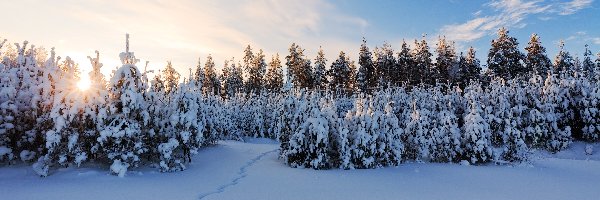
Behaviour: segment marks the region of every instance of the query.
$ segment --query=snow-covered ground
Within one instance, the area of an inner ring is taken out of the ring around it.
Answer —
[[[585,143],[575,143],[568,149],[557,154],[535,152],[530,163],[516,166],[507,165],[465,166],[457,164],[415,163],[402,164],[398,167],[364,170],[327,170],[297,169],[288,167],[277,159],[278,144],[270,140],[262,139],[250,139],[245,143],[234,141],[222,141],[217,145],[202,149],[185,171],[173,173],[161,173],[156,169],[147,167],[130,170],[124,178],[108,174],[108,166],[85,166],[81,168],[69,168],[57,170],[46,178],[39,178],[29,166],[7,166],[0,168],[0,199],[14,200],[25,199],[142,199],[146,200],[157,199],[545,199],[600,199],[600,152],[595,152],[590,157],[584,154]],[[600,145],[594,144],[594,151],[600,151]]]

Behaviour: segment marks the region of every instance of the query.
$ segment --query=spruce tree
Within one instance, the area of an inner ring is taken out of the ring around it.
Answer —
[[[408,83],[410,85],[416,85],[421,78],[420,79],[421,74],[415,69],[418,69],[414,66],[414,62],[412,57],[410,48],[409,47],[405,41],[403,39],[403,43],[402,43],[400,52],[398,52],[397,59],[397,69],[398,67],[400,73],[399,76],[399,80],[397,81],[401,81],[398,84]]]
[[[498,38],[493,40],[492,39],[491,47],[488,54],[488,59],[487,61],[488,67],[495,76],[500,77],[506,80],[519,76],[525,75],[528,71],[522,64],[524,56],[518,49],[518,44],[517,39],[508,35],[509,31],[503,27],[498,31]]]
[[[299,88],[309,88],[313,85],[312,82],[313,73],[310,64],[310,60],[306,59],[304,54],[304,50],[300,46],[293,43],[289,49],[290,54],[286,58],[286,64],[288,69],[288,74],[291,75],[293,81],[294,87]]]
[[[592,52],[589,49],[589,45],[586,44],[584,54],[583,53],[584,59],[582,65],[582,70],[583,76],[587,78],[589,80],[593,80],[594,76],[595,67],[596,67],[593,61],[592,60],[591,56],[593,56]]]
[[[453,44],[446,41],[445,37],[439,37],[436,50],[437,55],[436,62],[433,66],[432,74],[437,83],[446,83],[450,81],[455,76],[457,61],[456,55]]]
[[[205,72],[202,67],[201,63],[201,59],[199,57],[198,62],[198,63],[194,73],[193,80],[194,78],[195,87],[201,92],[203,91],[205,80],[206,82]]]
[[[526,48],[527,54],[525,60],[525,64],[527,69],[537,75],[542,76],[547,76],[547,71],[551,69],[552,65],[550,60],[546,54],[546,49],[542,45],[539,36],[536,34],[532,34]]]
[[[326,72],[327,72],[325,68],[327,63],[327,59],[326,59],[322,48],[320,48],[315,59],[315,65],[314,74],[313,81],[314,85],[313,88],[315,88],[323,90],[327,88],[328,81],[326,76]]]
[[[553,69],[555,74],[559,74],[561,79],[562,78],[566,78],[566,77],[571,75],[574,70],[575,64],[575,62],[573,58],[570,54],[569,52],[564,49],[564,43],[562,40],[559,46],[559,51],[555,58],[554,63],[554,67]]]
[[[282,89],[283,85],[283,70],[281,65],[281,61],[279,59],[279,55],[277,54],[278,55],[272,57],[271,61],[269,63],[269,67],[268,71],[266,75],[266,85],[265,87],[271,92],[277,93]]]
[[[377,80],[380,87],[386,87],[389,85],[395,84],[396,75],[395,73],[399,70],[396,70],[396,61],[394,55],[393,49],[389,43],[385,42],[381,48],[375,48],[375,63],[377,76]]]
[[[141,78],[141,74],[136,65],[139,60],[135,58],[134,53],[129,51],[129,43],[127,34],[126,50],[120,54],[122,65],[118,70],[114,72],[109,84],[109,99],[110,108],[108,122],[104,130],[101,131],[97,140],[109,160],[112,160],[111,171],[120,176],[124,176],[129,167],[135,167],[139,164],[142,154],[148,151],[145,141],[146,135],[142,131],[142,126],[147,124],[149,117],[142,94],[146,87],[142,82]]]
[[[332,63],[330,68],[327,73],[330,78],[329,88],[334,91],[345,92],[353,88],[350,81],[352,77],[352,70],[350,66],[350,62],[348,57],[346,55],[342,50],[339,55],[338,59],[337,59]]]
[[[165,97],[169,98],[172,93],[175,93],[179,83],[180,75],[173,67],[171,61],[168,61],[166,66],[164,70],[161,70],[165,91],[167,96]]]
[[[205,82],[204,83],[204,93],[208,95],[220,95],[221,82],[220,81],[215,70],[215,64],[211,55],[208,55],[204,67]]]
[[[358,60],[359,67],[357,77],[357,84],[358,88],[361,92],[365,92],[372,88],[376,87],[377,82],[377,78],[375,69],[372,57],[372,54],[366,44],[366,40],[367,39],[363,38],[363,42],[361,45],[359,53],[359,62]]]
[[[258,53],[254,56],[249,69],[247,81],[246,86],[247,91],[249,92],[253,92],[256,94],[260,93],[263,89],[265,84],[264,81],[267,65],[266,61],[265,60],[265,56],[262,49],[260,49]]]
[[[429,47],[425,39],[424,35],[421,41],[415,40],[415,47],[413,50],[412,56],[414,60],[414,64],[415,70],[411,70],[411,72],[415,72],[419,74],[420,80],[416,80],[417,83],[434,84],[434,78],[432,72],[433,64],[431,59],[432,55],[429,50]]]

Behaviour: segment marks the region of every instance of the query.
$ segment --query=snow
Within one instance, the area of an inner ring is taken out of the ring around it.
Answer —
[[[279,144],[271,140],[246,138],[246,143],[235,141],[221,141],[216,145],[201,149],[185,171],[173,173],[161,173],[156,169],[147,166],[128,170],[125,177],[121,178],[108,174],[103,165],[83,164],[81,168],[68,167],[57,170],[50,176],[41,179],[29,166],[23,164],[0,167],[0,193],[3,199],[143,199],[151,200],[156,199],[534,199],[596,199],[600,194],[600,169],[600,154],[586,155],[585,150],[587,144],[599,149],[600,144],[590,144],[582,142],[574,142],[569,148],[555,154],[544,151],[533,152],[531,162],[518,165],[500,165],[466,166],[459,164],[429,163],[404,163],[397,167],[355,170],[319,170],[291,168],[279,160],[277,151]]]

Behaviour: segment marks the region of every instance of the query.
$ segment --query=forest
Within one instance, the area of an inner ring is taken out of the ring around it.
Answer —
[[[557,152],[567,148],[572,141],[600,142],[600,53],[594,55],[586,45],[582,59],[570,54],[561,43],[558,54],[551,61],[537,34],[531,36],[524,50],[519,49],[519,42],[502,27],[491,44],[484,64],[477,58],[475,49],[470,48],[464,53],[455,51],[455,43],[439,36],[433,49],[424,37],[411,43],[403,42],[399,50],[386,43],[371,50],[364,38],[356,62],[342,51],[333,61],[328,60],[321,49],[314,60],[306,56],[302,47],[294,43],[285,57],[274,55],[269,59],[259,48],[258,52],[248,45],[243,51],[245,56],[240,61],[228,60],[218,70],[211,56],[199,60],[197,67],[186,74],[178,72],[169,61],[165,68],[155,73],[148,70],[129,48],[129,34],[126,40],[126,49],[119,56],[122,65],[106,78],[101,72],[102,64],[99,52],[89,58],[92,68],[90,73],[91,87],[85,91],[77,88],[81,73],[77,63],[68,57],[57,56],[53,47],[49,52],[24,42],[11,45],[5,39],[0,46],[0,166],[27,163],[41,176],[47,176],[58,168],[94,163],[105,165],[112,173],[123,177],[128,169],[146,165],[154,166],[161,172],[183,171],[197,152],[222,140],[243,140],[248,137],[272,138],[280,142],[279,159],[291,167],[322,169],[358,169],[396,166],[406,162],[449,162],[477,164],[506,164],[526,162],[532,149]]]

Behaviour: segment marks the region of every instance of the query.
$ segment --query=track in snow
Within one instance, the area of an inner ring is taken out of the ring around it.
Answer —
[[[239,168],[239,170],[237,174],[238,176],[231,180],[230,182],[220,186],[214,191],[206,193],[200,195],[199,199],[203,199],[208,196],[224,192],[226,188],[233,186],[239,183],[241,179],[245,178],[248,174],[247,173],[247,168],[248,168],[254,165],[254,164],[265,156],[271,153],[278,151],[278,149],[275,149],[270,151],[264,152],[249,161],[243,166]]]

